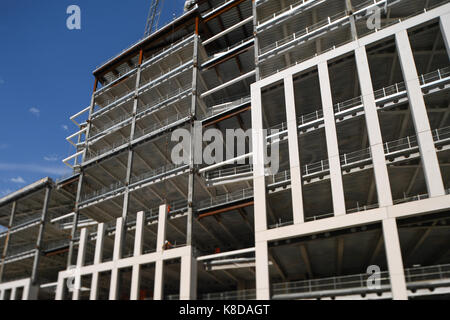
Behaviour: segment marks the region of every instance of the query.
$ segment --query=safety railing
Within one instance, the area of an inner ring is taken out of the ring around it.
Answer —
[[[341,166],[343,167],[348,165],[357,163],[372,159],[371,158],[371,150],[372,149],[369,148],[365,149],[341,155],[340,158]]]
[[[231,102],[223,100],[214,106],[215,107],[208,108],[207,112],[200,118],[205,119],[213,116],[217,114],[222,113],[233,108],[251,101],[251,97],[249,96],[245,96],[247,97],[242,97]]]
[[[117,182],[112,184],[108,186],[90,193],[85,194],[80,197],[80,202],[82,203],[103,196],[107,194],[116,192],[121,189],[125,187],[124,183],[120,181]]]
[[[206,172],[204,175],[207,180],[211,180],[216,179],[227,177],[244,174],[253,172],[253,165],[240,165],[232,168],[223,169],[215,171],[210,172]]]
[[[144,136],[157,131],[165,127],[167,127],[174,123],[175,123],[180,120],[186,118],[190,116],[189,112],[184,112],[186,113],[178,113],[161,121],[160,123],[156,123],[149,127],[141,130],[136,131],[135,136],[134,138],[137,139]]]
[[[212,60],[218,57],[218,56],[222,56],[226,54],[228,52],[238,47],[247,42],[253,41],[254,37],[252,36],[235,43],[227,47],[227,48],[215,50],[210,53],[208,58],[210,59],[208,60]],[[207,60],[206,64],[208,62]]]
[[[362,106],[363,102],[362,100],[362,96],[358,96],[360,97],[356,97],[334,105],[334,110],[336,114],[358,106]]]
[[[425,85],[430,83],[444,79],[450,76],[450,67],[446,67],[446,68],[439,69],[433,72],[425,74],[420,76],[419,79],[421,85]]]
[[[299,1],[295,2],[289,6],[282,9],[278,11],[273,13],[272,15],[265,17],[258,21],[257,25],[259,26],[265,23],[278,17],[284,13],[291,11],[298,8],[306,3],[311,3],[315,1],[316,0],[301,0],[303,1]]]
[[[254,289],[250,289],[248,290],[243,290],[235,291],[223,292],[213,293],[203,294],[201,297],[202,300],[256,300],[256,290]]]
[[[188,84],[190,85],[187,85],[182,88],[177,89],[166,95],[158,98],[154,100],[152,100],[152,103],[146,105],[142,105],[137,108],[137,113],[138,115],[144,112],[146,112],[157,109],[161,106],[162,103],[171,100],[171,99],[180,95],[186,92],[192,88],[192,85]]]
[[[98,126],[93,126],[92,125],[89,139],[91,139],[96,136],[106,131],[114,126],[126,121],[127,120],[131,119],[132,115],[132,113],[128,113],[126,114],[121,116],[113,120],[105,121],[101,121],[102,125],[97,127]]]
[[[184,167],[188,167],[188,165],[184,164],[177,165],[173,164],[168,164],[168,165],[152,170],[145,172],[145,173],[138,176],[133,176],[131,179],[130,184],[132,185],[152,178],[156,178],[157,177]]]
[[[441,129],[436,129],[432,131],[433,138],[435,142],[439,142],[445,140],[450,139],[450,125],[449,127],[439,128]]]
[[[416,136],[410,136],[394,141],[388,142],[384,144],[384,148],[385,154],[389,154],[405,150],[414,148],[418,146],[418,144]]]
[[[200,210],[226,204],[232,202],[243,200],[253,197],[253,188],[247,188],[249,189],[245,189],[230,193],[228,193],[214,197],[212,197],[209,199],[203,200],[197,203],[196,208],[198,210]]]
[[[260,50],[260,56],[265,54],[286,44],[295,40],[298,40],[303,37],[311,33],[320,29],[321,28],[329,26],[336,23],[344,18],[349,17],[348,13],[344,11],[329,17],[302,30],[296,32],[289,36],[277,41],[276,42],[265,47]]]
[[[126,137],[122,137],[110,145],[109,145],[97,150],[89,150],[86,154],[85,161],[89,161],[90,160],[98,157],[106,153],[124,145],[130,142],[130,139]]]

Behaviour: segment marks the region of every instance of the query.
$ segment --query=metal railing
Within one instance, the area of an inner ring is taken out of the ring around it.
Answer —
[[[226,111],[243,104],[247,103],[251,101],[251,97],[249,96],[245,96],[247,97],[242,97],[236,100],[229,102],[224,100],[221,102],[219,102],[220,104],[213,106],[215,107],[208,108],[207,112],[200,118],[205,119]]]
[[[254,289],[250,289],[248,290],[243,290],[235,291],[223,292],[213,293],[203,294],[201,297],[202,300],[256,300],[256,290]]]
[[[336,14],[325,19],[317,23],[311,25],[302,30],[296,32],[289,36],[277,41],[276,42],[265,47],[260,49],[259,55],[262,55],[292,41],[297,40],[307,35],[324,27],[329,26],[335,23],[344,18],[349,17],[348,13],[344,11]]]
[[[257,26],[258,24],[258,26],[267,22],[274,19],[284,13],[292,10],[306,3],[311,3],[315,0],[301,0],[303,1],[298,1],[294,3],[289,6],[278,11],[273,13],[272,15],[265,17],[258,21]]]
[[[238,201],[254,197],[253,196],[253,188],[245,189],[230,193],[228,193],[214,197],[212,197],[209,199],[203,200],[199,202],[195,206],[197,210],[200,210],[226,204],[232,202]]]
[[[136,131],[134,139],[137,139],[144,136],[157,131],[165,127],[167,127],[182,119],[189,117],[190,117],[190,113],[188,112],[184,112],[186,113],[178,113],[161,121],[160,123],[156,123],[149,127],[142,130],[140,130]]]
[[[82,203],[105,195],[110,193],[114,193],[117,192],[125,187],[124,183],[120,181],[117,182],[112,184],[108,186],[90,193],[85,194],[80,197],[80,202]]]
[[[241,165],[231,168],[223,169],[215,171],[209,172],[204,173],[204,177],[208,180],[216,179],[226,177],[243,174],[248,173],[252,173],[253,171],[253,165]]]
[[[168,164],[168,165],[152,170],[145,172],[145,173],[138,176],[133,176],[131,179],[130,183],[131,185],[148,179],[155,178],[157,177],[184,167],[188,167],[188,165],[184,164],[177,165],[173,164]]]

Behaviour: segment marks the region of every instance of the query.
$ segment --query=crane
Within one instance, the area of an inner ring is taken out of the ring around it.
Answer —
[[[144,37],[146,37],[153,33],[153,32],[157,30],[160,17],[162,9],[164,2],[164,0],[151,0],[150,10],[149,11],[146,24],[144,35]]]

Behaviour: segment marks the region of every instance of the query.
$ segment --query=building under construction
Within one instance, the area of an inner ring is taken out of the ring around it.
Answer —
[[[228,299],[450,299],[450,1],[434,0],[189,0],[184,13],[94,70],[95,85],[89,105],[71,118],[77,129],[67,140],[75,147],[73,155],[63,161],[73,169],[73,175],[54,181],[48,177],[0,200],[0,224],[8,228],[0,234],[0,300],[19,299],[95,300]],[[194,137],[199,122],[204,131],[212,128],[226,136],[226,129],[252,130],[252,135],[241,141],[246,152],[234,154],[223,162],[197,164],[195,155],[202,152],[195,143],[190,143],[187,164],[173,164],[174,130],[185,129]],[[278,152],[279,170],[269,170],[267,149],[272,156]]]

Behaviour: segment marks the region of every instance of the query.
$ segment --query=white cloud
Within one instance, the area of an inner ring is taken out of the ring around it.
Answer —
[[[71,171],[68,167],[60,166],[44,166],[33,164],[25,164],[5,163],[0,163],[0,171],[11,171],[30,172],[44,174],[49,175],[60,176],[71,173]]]
[[[44,160],[50,162],[55,162],[59,160],[57,159],[59,159],[57,155],[48,155],[50,156],[46,156],[45,155]]]
[[[63,125],[61,126],[64,131],[68,131],[69,129],[70,128],[66,125]]]
[[[35,116],[38,117],[40,116],[40,110],[35,107],[33,107],[29,109],[29,112]]]
[[[24,179],[20,176],[18,176],[18,177],[10,179],[11,182],[13,183],[20,184],[24,184],[26,183]]]

